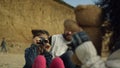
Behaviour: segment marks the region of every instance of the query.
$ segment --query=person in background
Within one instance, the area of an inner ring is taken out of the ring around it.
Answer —
[[[6,43],[4,36],[2,39],[1,48],[1,52],[6,52],[7,54]]]
[[[68,19],[64,21],[64,33],[63,34],[59,34],[51,36],[50,39],[51,42],[50,42],[52,49],[51,47],[51,51],[50,51],[53,57],[53,58],[58,57],[59,57],[63,60],[65,67],[66,68],[75,68],[76,66],[76,65],[72,63],[71,58],[72,54],[73,54],[72,50],[70,50],[69,46],[67,44],[71,43],[72,39],[72,35],[75,33],[77,33],[75,32],[81,29],[76,25],[76,22],[70,19]]]
[[[32,30],[33,37],[33,41],[30,47],[26,48],[25,51],[25,60],[26,62],[23,68],[32,68],[32,66],[36,57],[39,55],[43,55],[46,59],[47,63],[46,61],[46,64],[48,67],[51,62],[52,56],[49,52],[51,47],[52,46],[50,46],[48,38],[49,38],[49,33],[45,30]]]

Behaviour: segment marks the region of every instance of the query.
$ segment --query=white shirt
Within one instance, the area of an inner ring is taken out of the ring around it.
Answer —
[[[67,44],[71,42],[66,41],[63,36],[62,34],[56,34],[58,35],[53,35],[52,38],[51,44],[52,48],[51,52],[54,59],[56,56],[60,56],[66,52],[68,48]]]

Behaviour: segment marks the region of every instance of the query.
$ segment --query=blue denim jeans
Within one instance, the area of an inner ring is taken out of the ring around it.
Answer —
[[[68,51],[61,56],[60,56],[64,63],[65,67],[66,68],[75,68],[77,66],[71,61],[71,57],[73,53],[71,50],[68,50]]]

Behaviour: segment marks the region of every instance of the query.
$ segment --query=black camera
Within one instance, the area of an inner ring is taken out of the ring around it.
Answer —
[[[39,42],[37,42],[37,44],[44,45],[45,43],[49,43],[49,41],[42,37],[41,36]]]

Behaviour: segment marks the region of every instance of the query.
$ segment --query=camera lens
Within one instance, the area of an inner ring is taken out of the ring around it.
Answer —
[[[44,40],[45,44],[46,43],[50,42],[48,40]]]

